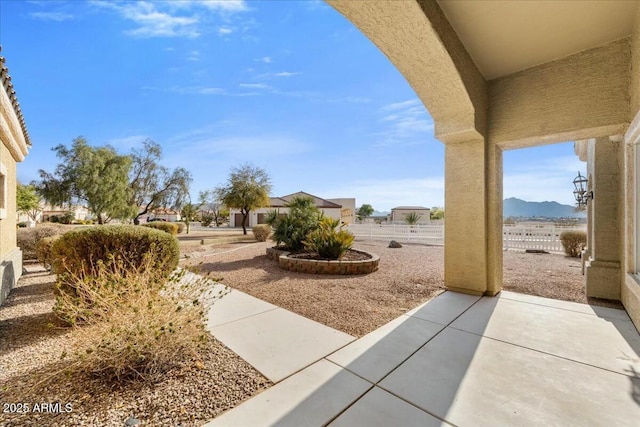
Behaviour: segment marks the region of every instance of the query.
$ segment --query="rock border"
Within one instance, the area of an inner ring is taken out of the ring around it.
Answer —
[[[354,251],[370,255],[370,259],[355,261],[345,261],[337,260],[333,261],[323,260],[314,260],[299,258],[289,257],[289,252],[271,247],[266,250],[268,259],[277,260],[279,267],[285,270],[304,273],[315,274],[346,275],[368,274],[378,270],[380,257],[378,255],[364,251],[354,250]]]

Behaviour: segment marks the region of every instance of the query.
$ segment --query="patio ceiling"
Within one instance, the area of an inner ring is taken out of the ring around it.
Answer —
[[[466,49],[485,78],[490,80],[557,59],[628,36],[632,33],[634,21],[640,2],[636,0],[622,1],[580,1],[568,0],[554,1],[444,0],[439,0],[438,3]]]

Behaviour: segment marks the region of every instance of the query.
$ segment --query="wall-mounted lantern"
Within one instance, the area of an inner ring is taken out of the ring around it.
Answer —
[[[583,207],[587,205],[587,200],[592,200],[594,196],[593,191],[586,191],[588,179],[580,174],[578,171],[578,175],[573,181],[575,188],[573,193],[577,203],[578,207]]]

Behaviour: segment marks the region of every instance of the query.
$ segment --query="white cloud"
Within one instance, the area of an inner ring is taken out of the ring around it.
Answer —
[[[244,0],[201,0],[192,2],[196,4],[207,8],[211,10],[223,12],[240,12],[247,11],[249,8]],[[189,3],[187,0],[185,3]],[[183,3],[182,1],[178,2]]]
[[[289,77],[301,74],[298,72],[291,72],[283,71],[285,72],[281,72],[275,73],[272,75],[275,77]]]
[[[239,87],[245,88],[260,89],[272,89],[272,87],[263,83],[241,83],[240,82]]]
[[[144,1],[121,3],[115,3],[103,1],[93,1],[92,4],[102,8],[114,10],[124,18],[134,22],[138,28],[126,31],[125,34],[135,37],[145,38],[158,37],[199,37],[199,32],[196,25],[199,21],[197,17],[193,16],[176,16],[158,9],[159,5],[168,5],[171,3],[164,3],[160,2],[152,3]]]
[[[74,19],[74,17],[72,14],[61,12],[36,12],[28,14],[33,18],[45,21],[52,21],[61,22]]]
[[[301,74],[302,73],[296,72],[292,72],[282,71],[284,72],[270,73],[264,73],[257,76],[255,77],[258,79],[270,79],[278,77],[282,77],[286,78]],[[254,69],[250,69],[250,71],[254,72]]]
[[[256,60],[254,61],[260,62],[267,63],[267,64],[272,62],[272,58],[268,56],[264,56],[264,57],[254,59]]]
[[[128,35],[141,38],[162,37],[183,37],[194,38],[200,36],[202,31],[200,27],[202,19],[206,17],[201,12],[205,10],[227,15],[231,13],[243,12],[249,9],[243,0],[169,0],[153,2],[147,1],[125,2],[111,2],[100,0],[95,0],[90,3],[101,8],[116,11],[120,16],[135,23],[138,27],[124,32]],[[219,28],[219,34],[228,34],[232,31],[232,27],[224,26]]]
[[[200,61],[200,54],[198,51],[194,50],[192,51],[191,51],[187,57],[187,60],[196,62],[199,61]]]
[[[415,99],[390,104],[383,107],[382,106],[382,110],[387,111],[393,111],[400,110],[418,105],[420,105],[420,102],[417,98]]]
[[[218,34],[222,36],[227,35],[228,35],[234,32],[234,31],[235,30],[230,27],[225,26],[218,28]]]
[[[305,141],[291,136],[283,135],[248,132],[244,135],[232,134],[228,134],[229,124],[222,126],[214,125],[192,130],[170,139],[166,142],[177,150],[172,160],[178,164],[187,163],[193,166],[194,162],[205,164],[212,160],[223,161],[228,164],[240,162],[251,162],[262,163],[268,160],[272,162],[278,162],[286,158],[311,151],[312,147]],[[243,127],[234,123],[233,128]]]
[[[433,121],[425,108],[417,98],[416,99],[390,104],[381,108],[380,111],[383,115],[380,120],[383,130],[375,134],[377,138],[376,145],[381,146],[404,145],[412,145],[425,142],[432,135],[434,128]]]
[[[169,89],[169,91],[180,94],[190,94],[211,95],[215,95],[224,94],[225,90],[221,88],[216,87],[196,86],[174,86]]]

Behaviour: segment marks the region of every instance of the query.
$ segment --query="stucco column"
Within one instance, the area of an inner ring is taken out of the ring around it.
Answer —
[[[591,226],[589,248],[589,258],[586,265],[586,290],[588,296],[616,300],[620,300],[621,266],[623,251],[623,189],[624,155],[623,145],[621,138],[606,137],[589,140],[589,161],[588,168],[589,188],[594,192],[594,198],[588,202]]]
[[[487,144],[483,138],[470,141],[445,144],[445,150],[445,284],[449,290],[478,295],[495,295],[501,290],[502,284],[502,152],[499,147]]]

